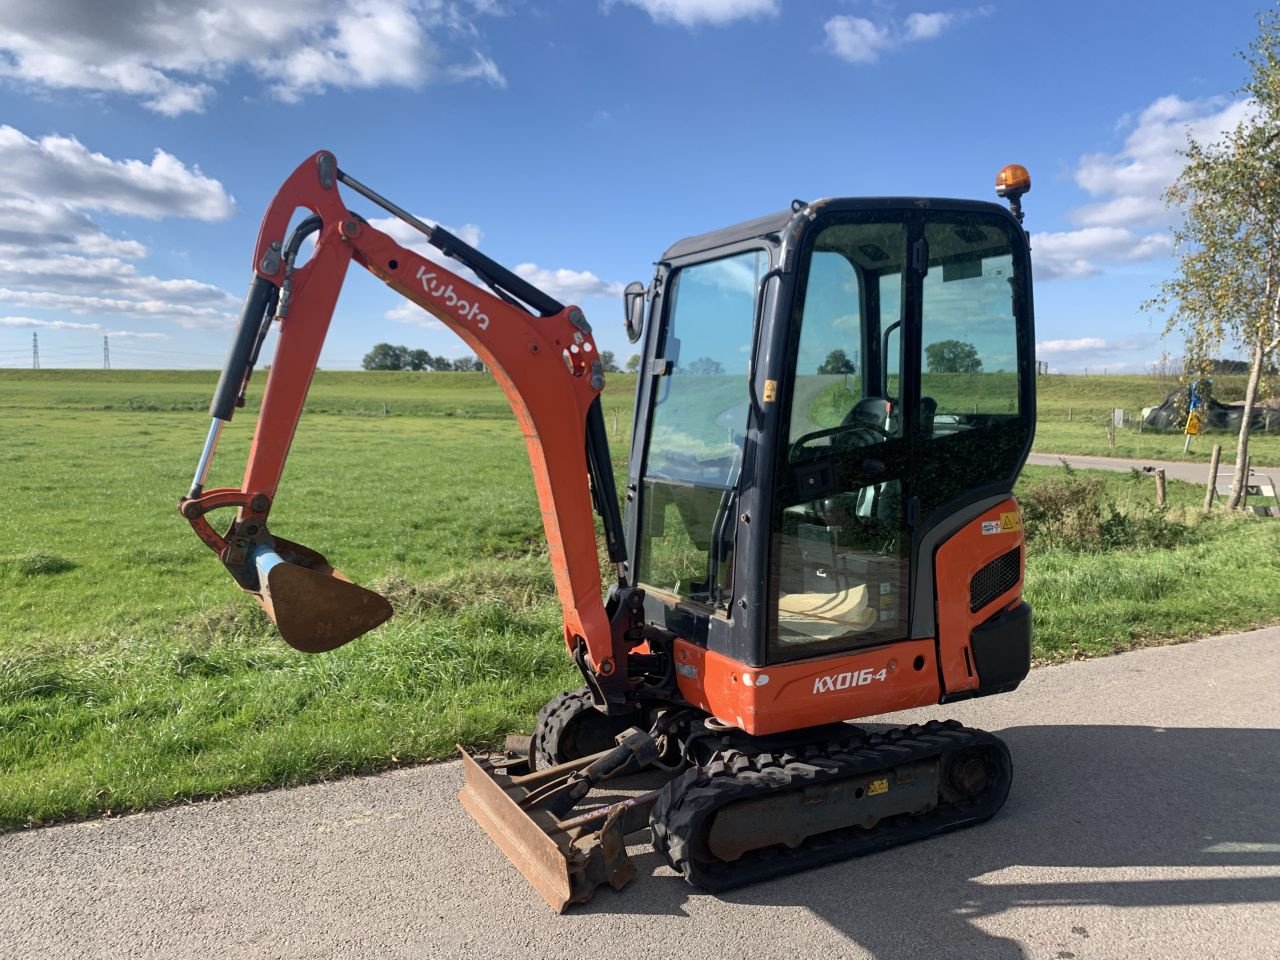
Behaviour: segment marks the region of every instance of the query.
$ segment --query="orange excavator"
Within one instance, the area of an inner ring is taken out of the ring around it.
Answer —
[[[1017,164],[1000,170],[996,189],[1011,205],[918,197],[817,200],[673,244],[659,259],[651,282],[625,288],[625,326],[632,343],[643,339],[630,459],[621,510],[599,401],[606,371],[587,319],[437,225],[428,225],[347,174],[325,150],[304,161],[281,186],[261,224],[248,296],[210,411],[213,422],[180,513],[297,650],[321,653],[354,639],[392,616],[386,599],[349,581],[319,553],[270,532],[269,512],[345,275],[352,260],[446,324],[476,353],[503,389],[525,436],[564,622],[563,639],[584,680],[543,707],[526,749],[463,756],[463,804],[556,911],[589,898],[601,883],[621,888],[634,873],[625,838],[648,828],[655,848],[693,885],[716,891],[923,838],[990,819],[1011,787],[1010,753],[998,737],[948,721],[868,731],[846,721],[1014,690],[1030,669],[1031,610],[1023,600],[1024,534],[1012,489],[1033,440],[1035,405],[1031,268],[1020,203],[1031,177]],[[270,328],[280,331],[242,484],[238,488],[204,489],[220,433],[238,408]],[[343,187],[414,227],[454,270],[401,245],[345,205]],[[661,787],[597,803],[594,787],[640,769],[661,772]],[[615,578],[604,593],[593,507]],[[220,507],[236,511],[225,533],[216,532],[207,515]]]

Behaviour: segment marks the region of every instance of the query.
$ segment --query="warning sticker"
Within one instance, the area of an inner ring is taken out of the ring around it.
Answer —
[[[883,794],[888,792],[889,788],[889,783],[888,778],[878,778],[870,782],[868,786],[867,792],[869,796],[874,796]]]
[[[998,534],[1002,532],[1002,523],[998,520],[982,522],[982,531],[983,535],[987,535]]]
[[[1023,529],[1020,514],[1016,512],[1001,513],[1000,523],[1002,532],[1010,532]]]

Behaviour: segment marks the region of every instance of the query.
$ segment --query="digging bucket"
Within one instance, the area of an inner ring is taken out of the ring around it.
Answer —
[[[377,627],[391,617],[392,609],[386,598],[353,582],[329,564],[322,555],[298,544],[276,537],[273,545],[258,545],[251,555],[261,585],[256,597],[288,645],[304,652],[322,652],[334,649]]]

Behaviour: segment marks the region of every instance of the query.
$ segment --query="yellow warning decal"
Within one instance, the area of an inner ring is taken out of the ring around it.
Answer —
[[[889,786],[888,778],[880,778],[871,781],[867,791],[869,796],[877,796],[888,792]]]
[[[1002,532],[1010,532],[1023,529],[1020,515],[1017,511],[1013,512],[1001,513],[1000,518],[1001,528]]]
[[[766,379],[764,383],[764,389],[763,402],[770,403],[776,401],[777,388],[778,384],[776,380],[770,379]]]

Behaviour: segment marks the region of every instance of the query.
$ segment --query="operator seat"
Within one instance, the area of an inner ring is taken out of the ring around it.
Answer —
[[[881,397],[865,397],[858,400],[851,408],[842,421],[842,426],[851,425],[861,423],[875,428],[881,431],[885,431],[891,408],[890,402],[886,399]]]
[[[918,427],[920,436],[927,439],[933,437],[934,427],[938,406],[937,402],[934,398],[927,396],[921,396],[920,400],[919,421]]]

